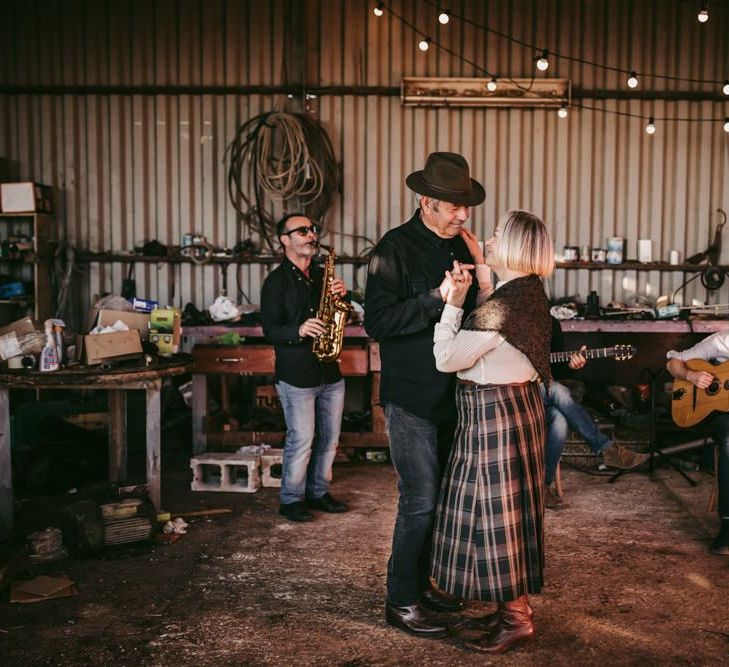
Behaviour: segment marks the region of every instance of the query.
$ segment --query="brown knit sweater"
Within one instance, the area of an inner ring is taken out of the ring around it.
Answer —
[[[462,328],[468,330],[490,330],[497,331],[513,346],[527,357],[545,383],[549,384],[552,378],[549,357],[551,342],[551,324],[548,301],[540,278],[533,274],[511,280],[497,290],[484,302],[471,312]]]

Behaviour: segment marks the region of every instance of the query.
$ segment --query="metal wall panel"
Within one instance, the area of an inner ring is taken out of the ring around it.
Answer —
[[[638,238],[653,238],[655,258],[665,260],[671,248],[685,257],[705,248],[718,221],[717,207],[729,208],[729,148],[720,121],[729,111],[724,100],[585,100],[599,109],[636,114],[641,118],[574,109],[561,121],[552,110],[403,108],[393,95],[334,94],[320,95],[314,109],[329,133],[344,171],[344,191],[329,215],[330,237],[341,254],[362,254],[388,229],[410,216],[415,203],[403,180],[433,150],[462,151],[487,189],[487,202],[473,211],[473,227],[484,236],[507,209],[524,206],[543,216],[553,229],[556,245],[603,245],[614,234],[628,238],[628,256],[635,256]],[[215,244],[232,246],[237,239],[236,215],[227,198],[224,152],[237,127],[252,116],[287,104],[284,95],[242,95],[221,91],[180,94],[76,91],[62,94],[0,93],[0,156],[10,160],[15,177],[51,183],[60,190],[59,220],[64,238],[79,249],[127,251],[149,239],[176,245],[185,231],[199,231]],[[273,86],[296,80],[300,73],[285,72],[283,42],[287,2],[216,0],[154,1],[0,0],[0,86]],[[462,0],[449,3],[453,14],[553,51],[640,72],[640,91],[716,91],[717,85],[651,78],[652,71],[692,79],[729,79],[729,12],[725,4],[711,4],[711,20],[704,26],[695,22],[695,3],[682,1]],[[420,37],[392,15],[373,16],[374,2],[362,0],[304,0],[305,77],[309,86],[399,86],[402,75],[481,76],[481,67],[504,76],[530,76],[536,52],[454,18],[446,27],[438,25],[434,8],[427,0],[393,0],[392,10],[443,45],[424,54],[415,47]],[[685,277],[681,273],[557,271],[549,286],[555,297],[597,290],[604,302],[673,292]],[[139,292],[162,300],[207,306],[223,286],[219,267],[144,265],[135,269]],[[576,89],[625,91],[624,74],[552,57],[548,76],[569,77]],[[119,290],[126,268],[121,265],[84,266],[76,299],[85,305],[92,294]],[[241,266],[238,282],[248,298],[257,302],[266,266]],[[659,122],[656,136],[645,135],[645,121],[650,115],[711,119],[715,122]],[[364,286],[365,268],[344,267],[349,284]],[[713,302],[729,302],[729,286],[708,297]],[[236,292],[236,269],[227,269],[228,293]],[[694,281],[685,294],[704,299],[706,294]],[[729,264],[729,247],[721,259]]]

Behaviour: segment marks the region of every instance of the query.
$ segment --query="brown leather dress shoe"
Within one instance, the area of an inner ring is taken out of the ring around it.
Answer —
[[[463,610],[465,606],[463,601],[449,594],[434,587],[432,587],[421,593],[419,602],[429,609],[436,612],[455,612]]]
[[[388,623],[415,636],[427,638],[442,638],[448,636],[448,629],[444,625],[440,625],[429,618],[427,614],[421,605],[417,604],[399,607],[386,603],[386,612],[385,616]]]
[[[467,648],[492,655],[504,653],[514,645],[533,637],[534,633],[534,623],[529,617],[527,596],[523,596],[514,601],[499,604],[500,621],[493,631],[480,640],[464,643]]]

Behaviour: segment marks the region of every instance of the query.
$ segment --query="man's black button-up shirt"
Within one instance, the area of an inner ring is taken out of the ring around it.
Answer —
[[[381,377],[380,399],[383,404],[393,403],[420,417],[437,422],[455,418],[455,374],[436,370],[433,349],[434,325],[440,318],[444,305],[438,288],[454,261],[474,263],[463,238],[443,239],[428,229],[421,220],[419,210],[408,222],[387,232],[377,245],[371,257],[365,295],[365,326],[368,334],[380,341]],[[465,315],[474,308],[478,288],[475,280],[464,304]]]
[[[301,338],[298,333],[300,325],[309,318],[316,316],[322,290],[323,269],[312,263],[309,271],[310,277],[305,276],[288,258],[284,258],[283,263],[268,275],[262,287],[261,300],[261,318],[264,335],[274,344],[276,380],[301,388],[308,388],[340,381],[341,375],[337,362],[321,363],[312,352],[314,338],[309,337]]]

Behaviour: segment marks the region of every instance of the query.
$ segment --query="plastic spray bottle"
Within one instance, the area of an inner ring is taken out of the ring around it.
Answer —
[[[53,329],[53,319],[47,319],[44,324],[46,337],[46,343],[41,353],[40,364],[40,370],[44,372],[58,370],[60,366],[58,352],[56,345],[56,341]]]

